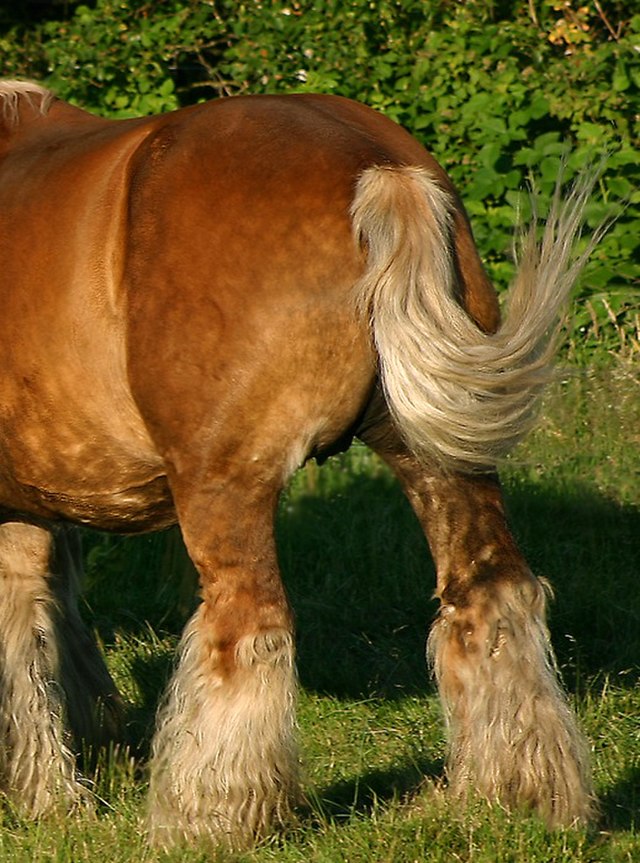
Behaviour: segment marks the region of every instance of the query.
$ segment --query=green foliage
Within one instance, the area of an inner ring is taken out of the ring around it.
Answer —
[[[615,211],[617,221],[599,247],[581,281],[570,340],[574,354],[591,356],[594,347],[638,353],[640,233],[640,16],[623,0],[581,5],[575,0],[520,0],[516,3],[442,0],[291,0],[167,0],[153,5],[144,0],[97,0],[94,6],[75,5],[66,20],[47,20],[28,28],[18,23],[0,38],[5,75],[43,78],[60,96],[114,118],[167,110],[214,95],[303,91],[331,92],[357,99],[383,111],[417,135],[450,173],[470,211],[480,251],[498,288],[504,287],[512,274],[510,251],[516,213],[526,214],[528,203],[522,192],[533,173],[544,211],[565,155],[570,152],[566,176],[569,180],[580,168],[607,152],[611,157],[590,215],[590,228]]]

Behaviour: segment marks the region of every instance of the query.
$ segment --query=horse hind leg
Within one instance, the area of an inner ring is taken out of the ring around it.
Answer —
[[[237,848],[250,846],[256,838],[288,820],[291,805],[298,797],[298,762],[295,735],[296,678],[291,616],[277,569],[272,523],[276,494],[249,476],[207,481],[207,487],[220,489],[217,494],[191,493],[183,501],[179,482],[173,488],[185,542],[200,577],[202,603],[186,627],[179,650],[177,666],[161,706],[152,751],[148,830],[154,843],[165,847],[181,841],[203,838]]]
[[[201,607],[191,620],[182,639],[178,664],[160,709],[154,741],[150,792],[149,827],[153,843],[165,847],[184,840],[206,838],[238,848],[245,847],[289,819],[291,802],[297,797],[297,755],[294,737],[295,674],[293,668],[293,645],[290,631],[274,629],[239,638],[234,646],[231,668],[221,669],[221,659],[206,641],[206,611]]]
[[[589,750],[558,680],[545,617],[546,584],[531,574],[507,526],[498,480],[486,475],[441,474],[427,469],[405,450],[388,424],[382,423],[382,430],[370,430],[363,436],[394,468],[425,531],[438,572],[437,595],[442,605],[428,640],[428,654],[434,669],[448,727],[449,746],[447,769],[450,791],[461,798],[474,791],[509,808],[534,810],[552,827],[588,822],[594,814],[594,797],[591,783]]]
[[[453,795],[464,797],[471,788],[509,808],[534,810],[552,827],[588,823],[594,812],[594,799],[591,786],[588,750],[558,680],[545,619],[545,586],[538,578],[527,581],[475,586],[459,591],[444,591],[439,617],[430,634],[427,650],[436,674],[450,735],[448,763],[449,784]]]
[[[441,610],[429,637],[428,650],[437,679],[450,734],[448,769],[451,792],[463,796],[470,788],[510,808],[533,809],[552,827],[587,822],[593,814],[594,800],[591,783],[588,748],[559,683],[545,617],[545,584],[530,573],[506,525],[498,482],[490,477],[454,477],[431,479],[427,508],[431,545],[438,564],[438,592]]]
[[[53,539],[48,530],[27,523],[5,523],[0,526],[0,582],[2,593],[0,604],[0,788],[21,814],[36,817],[61,806],[67,807],[80,801],[85,793],[76,778],[75,763],[65,728],[65,697],[60,681],[60,649],[56,625],[57,607],[51,583],[50,564],[53,552]]]

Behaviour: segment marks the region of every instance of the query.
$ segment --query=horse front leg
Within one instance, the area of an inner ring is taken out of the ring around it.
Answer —
[[[294,735],[296,687],[292,619],[277,568],[272,524],[277,495],[249,478],[221,478],[207,480],[208,492],[189,494],[184,501],[179,491],[175,496],[185,543],[200,576],[201,604],[187,625],[181,641],[177,666],[162,704],[152,750],[149,826],[153,842],[165,846],[198,836],[235,847],[247,846],[274,826],[285,821],[298,794],[298,759]]]
[[[428,640],[428,654],[434,669],[448,727],[449,741],[447,774],[452,793],[461,796],[473,789],[509,808],[530,809],[540,814],[551,827],[587,822],[594,812],[588,748],[558,680],[545,614],[548,585],[532,575],[507,526],[500,487],[496,477],[458,474],[442,475],[428,471],[407,453],[383,452],[396,471],[426,533],[437,569],[437,594],[441,606]]]
[[[54,574],[55,563],[54,540],[51,532],[43,527],[25,523],[9,522],[0,525],[0,788],[20,813],[28,817],[40,816],[60,807],[67,808],[86,798],[86,791],[77,780],[75,760],[66,726],[66,702],[63,684],[64,646],[60,634],[64,624],[64,615],[59,603],[59,584],[64,581],[64,574]]]

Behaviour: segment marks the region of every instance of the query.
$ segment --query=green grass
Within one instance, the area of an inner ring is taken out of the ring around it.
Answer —
[[[298,473],[282,501],[278,529],[282,568],[297,620],[301,692],[299,719],[309,801],[296,826],[248,854],[219,856],[234,861],[340,863],[447,861],[551,863],[555,861],[632,861],[640,859],[640,839],[635,825],[640,802],[640,580],[638,576],[638,541],[640,537],[640,380],[629,365],[597,371],[574,371],[561,375],[548,398],[538,429],[510,460],[502,474],[513,528],[534,570],[552,581],[557,591],[550,622],[561,669],[594,749],[595,776],[602,807],[601,821],[595,830],[547,832],[536,819],[510,816],[478,800],[464,812],[449,803],[441,786],[444,740],[439,705],[424,662],[425,635],[436,607],[431,599],[435,578],[422,535],[392,476],[366,449],[359,447],[319,468],[311,465]],[[175,540],[164,537],[130,539],[90,537],[87,545],[90,580],[85,611],[102,638],[114,676],[130,704],[130,733],[143,754],[148,743],[156,698],[168,671],[182,621],[188,613],[190,576]],[[26,825],[5,809],[0,837],[0,861],[35,861],[135,863],[218,859],[203,849],[182,849],[166,856],[148,849],[139,822],[144,809],[145,771],[131,761],[106,761],[96,775],[98,811]]]

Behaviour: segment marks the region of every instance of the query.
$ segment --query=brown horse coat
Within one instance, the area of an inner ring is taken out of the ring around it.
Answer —
[[[425,164],[448,190],[447,178],[411,136],[383,117],[347,100],[318,96],[223,100],[164,116],[115,123],[100,119],[56,100],[44,116],[32,107],[22,111],[18,128],[8,130],[12,145],[2,162],[0,255],[4,286],[0,336],[1,366],[13,372],[0,378],[2,440],[13,442],[1,450],[0,503],[8,509],[90,522],[99,527],[132,530],[161,526],[174,518],[166,474],[182,445],[201,463],[189,469],[205,470],[212,449],[251,448],[247,439],[263,433],[280,452],[287,450],[287,469],[353,432],[371,395],[377,367],[368,332],[356,318],[350,296],[363,270],[363,257],[351,240],[350,210],[357,177],[370,164]],[[483,276],[463,217],[459,214],[458,257],[467,302],[484,329],[495,329],[498,313],[493,292]],[[238,456],[275,461],[273,453],[255,451]]]
[[[195,106],[164,116],[114,122],[91,116],[31,84],[0,83],[0,485],[0,563],[7,607],[21,610],[0,615],[0,732],[4,729],[0,783],[32,815],[82,796],[64,723],[85,734],[91,709],[76,703],[87,697],[115,704],[118,696],[78,620],[72,559],[52,546],[69,544],[59,522],[130,532],[159,528],[177,520],[200,578],[202,603],[184,633],[178,665],[159,715],[152,762],[150,829],[159,842],[203,835],[241,845],[283,818],[296,795],[295,682],[291,616],[278,573],[272,525],[278,493],[299,464],[345,447],[356,433],[396,470],[426,532],[437,567],[442,610],[429,646],[450,725],[449,783],[461,794],[470,786],[508,805],[533,805],[553,824],[587,818],[592,793],[581,738],[555,679],[545,626],[543,589],[529,572],[506,526],[498,483],[488,470],[525,430],[551,358],[549,335],[577,272],[569,252],[591,186],[582,183],[565,204],[556,200],[542,244],[529,239],[506,321],[499,326],[498,303],[480,263],[461,202],[443,171],[411,135],[381,115],[345,99],[325,96],[246,97]],[[65,698],[38,695],[49,678],[59,680]],[[32,668],[33,691],[24,683],[23,668]],[[26,778],[24,758],[37,766]]]

